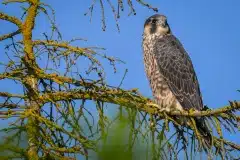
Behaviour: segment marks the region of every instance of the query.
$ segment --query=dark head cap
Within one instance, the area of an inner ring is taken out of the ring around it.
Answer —
[[[163,15],[157,14],[154,15],[150,17],[145,21],[144,28],[145,31],[150,33],[151,34],[157,33],[160,34],[167,34],[171,32],[170,29],[170,28],[167,22],[167,17]]]

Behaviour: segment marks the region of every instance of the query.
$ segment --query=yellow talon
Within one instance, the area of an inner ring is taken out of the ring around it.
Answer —
[[[156,104],[152,102],[147,103],[148,106],[155,107],[159,108],[160,107]]]

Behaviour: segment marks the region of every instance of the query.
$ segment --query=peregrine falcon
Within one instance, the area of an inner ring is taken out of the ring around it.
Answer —
[[[146,20],[144,25],[143,42],[142,44],[143,48],[144,63],[145,71],[151,87],[154,98],[161,111],[165,111],[188,110],[192,109],[199,110],[203,110],[203,103],[199,86],[198,80],[195,73],[191,60],[189,56],[178,39],[173,35],[169,26],[167,22],[167,18],[163,15],[156,14],[150,17]],[[204,119],[205,118],[196,118],[196,124],[200,133],[205,137],[209,137],[211,135]]]

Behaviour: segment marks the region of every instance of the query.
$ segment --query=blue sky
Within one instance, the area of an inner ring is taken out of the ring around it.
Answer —
[[[155,1],[151,0],[150,3],[159,8],[159,13],[164,14],[168,17],[168,21],[173,33],[183,44],[192,59],[199,81],[205,104],[213,108],[221,106],[227,105],[228,100],[239,99],[239,93],[235,90],[240,89],[238,81],[240,77],[238,73],[238,64],[240,56],[240,51],[239,40],[240,34],[239,30],[240,26],[240,21],[238,20],[240,2],[236,0],[229,2],[222,0],[214,0],[210,1],[204,0],[193,2],[189,0],[183,1],[175,1],[171,0],[163,1]],[[125,61],[126,65],[119,65],[119,73],[112,75],[111,67],[107,68],[108,74],[108,79],[111,84],[119,84],[125,68],[129,70],[123,85],[124,88],[139,88],[142,93],[147,96],[151,96],[151,92],[144,72],[141,43],[142,39],[143,26],[145,19],[155,13],[134,2],[137,13],[137,16],[128,16],[128,7],[125,5],[125,12],[122,13],[119,21],[121,31],[118,33],[111,11],[107,3],[105,7],[106,11],[106,19],[107,27],[105,32],[102,31],[100,6],[97,2],[91,24],[88,17],[84,15],[92,1],[84,1],[87,3],[82,3],[77,0],[73,0],[70,4],[69,2],[45,1],[55,9],[57,23],[60,30],[63,34],[63,39],[68,40],[79,37],[88,39],[88,42],[79,43],[80,46],[96,46],[108,49],[104,52],[111,56],[115,56]],[[41,39],[43,32],[48,30],[49,22],[41,16],[38,20],[34,36]],[[1,4],[0,9],[13,15],[20,14],[15,6],[6,7]],[[0,34],[9,31],[13,31],[15,27],[6,23],[2,23]],[[4,40],[1,44],[1,51],[3,51],[3,45],[8,43]]]
[[[239,42],[240,32],[239,33],[240,23],[238,15],[240,15],[240,2],[236,0],[231,2],[222,0],[180,1],[167,0],[163,1],[155,1],[151,0],[150,3],[154,6],[159,8],[159,13],[164,14],[168,17],[168,21],[173,33],[183,44],[190,56],[192,60],[199,80],[204,102],[210,107],[214,108],[227,105],[229,100],[240,100],[240,94],[235,90],[240,89],[239,81],[240,77],[239,70],[240,48]],[[134,88],[139,88],[140,92],[147,96],[151,96],[151,91],[144,72],[141,43],[142,39],[143,26],[145,19],[155,13],[135,3],[135,7],[137,12],[136,16],[128,16],[128,8],[125,6],[125,12],[121,14],[120,22],[120,33],[118,33],[116,28],[111,10],[106,3],[106,21],[107,27],[105,32],[102,31],[100,5],[97,4],[93,13],[92,22],[89,22],[89,18],[83,15],[87,10],[90,5],[90,0],[85,3],[75,0],[70,3],[66,2],[59,3],[55,1],[51,1],[52,5],[56,10],[56,14],[58,25],[63,34],[64,39],[70,39],[73,37],[80,37],[89,39],[86,45],[103,47],[107,49],[105,52],[109,55],[118,57],[126,62],[126,65],[120,65],[118,74],[113,75],[111,68],[107,68],[108,72],[108,77],[109,83],[119,85],[125,67],[129,71],[122,86],[127,89]],[[236,137],[228,137],[236,142]]]
[[[236,0],[229,2],[222,0],[213,0],[189,1],[191,0],[181,1],[166,0],[164,1],[155,1],[151,0],[150,3],[159,8],[159,13],[164,14],[168,17],[168,21],[174,34],[183,44],[190,56],[192,60],[198,77],[205,104],[212,108],[227,105],[228,100],[239,99],[239,93],[235,90],[240,89],[239,79],[240,77],[238,67],[240,56],[240,49],[239,40],[240,34],[239,30],[240,26],[238,15],[240,15],[240,2]],[[70,3],[66,2],[59,3],[55,1],[50,2],[56,10],[56,14],[58,25],[65,39],[70,39],[73,37],[81,37],[89,39],[87,45],[103,47],[107,49],[105,52],[109,55],[118,57],[126,62],[126,65],[121,65],[119,70],[123,71],[123,68],[128,68],[129,71],[123,85],[126,88],[139,88],[143,95],[150,96],[151,92],[144,72],[141,43],[142,39],[143,25],[146,18],[155,13],[135,3],[135,7],[137,12],[137,16],[127,16],[128,12],[127,5],[124,12],[121,16],[120,22],[120,33],[117,32],[111,10],[106,3],[106,17],[107,27],[105,33],[101,29],[101,15],[99,3],[96,5],[91,24],[89,18],[83,15],[87,10],[90,5],[90,0],[85,3],[75,0]],[[109,82],[113,84],[118,84],[123,73],[122,72],[116,75],[108,75]],[[45,26],[41,21],[41,25]]]
[[[182,1],[164,0],[161,1],[147,0],[154,6],[159,8],[159,13],[166,15],[170,26],[174,35],[179,38],[192,59],[200,84],[204,102],[210,107],[214,108],[227,105],[229,100],[240,100],[240,94],[235,90],[240,89],[240,85],[239,81],[240,77],[239,70],[240,48],[239,42],[240,32],[240,22],[239,18],[240,12],[240,1],[236,0],[229,1],[221,0],[202,0],[194,1],[188,0]],[[116,74],[112,74],[111,68],[106,68],[109,82],[114,85],[118,85],[123,75],[125,67],[128,69],[128,73],[124,81],[123,86],[125,89],[138,88],[143,95],[151,97],[151,91],[144,72],[143,63],[142,50],[141,46],[142,38],[143,26],[145,19],[155,13],[152,11],[134,2],[134,4],[137,14],[136,16],[128,16],[128,7],[125,5],[125,12],[122,13],[119,21],[121,31],[118,33],[111,10],[106,3],[105,7],[107,30],[102,32],[100,5],[96,4],[91,24],[88,17],[84,15],[91,3],[91,0],[84,0],[84,3],[78,0],[66,1],[45,1],[45,2],[51,5],[55,10],[57,23],[60,30],[63,34],[63,39],[69,40],[75,37],[87,38],[89,42],[79,43],[85,46],[96,46],[103,47],[107,49],[104,53],[117,57],[125,61],[126,65],[118,65],[120,71]],[[40,17],[38,20],[35,33],[36,37],[41,37],[41,33],[47,30],[49,25],[45,18]],[[14,31],[14,26],[3,23],[2,22],[0,34],[10,31]],[[0,10],[14,15],[14,13],[19,14],[14,5],[8,9],[1,5]],[[17,91],[14,86],[0,84],[1,91]],[[0,42],[0,52],[3,52],[3,46],[8,41]]]

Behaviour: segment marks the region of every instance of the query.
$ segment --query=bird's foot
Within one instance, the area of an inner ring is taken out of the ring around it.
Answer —
[[[151,101],[148,103],[147,104],[148,106],[154,108],[158,108],[158,112],[169,112],[170,111],[169,108],[163,108],[161,107],[157,104]]]
[[[150,101],[149,103],[148,101],[147,105],[150,107],[159,108],[159,104],[158,106],[156,103]]]

